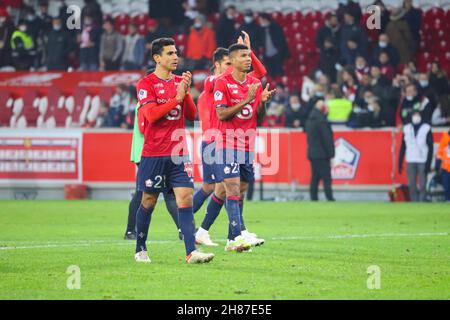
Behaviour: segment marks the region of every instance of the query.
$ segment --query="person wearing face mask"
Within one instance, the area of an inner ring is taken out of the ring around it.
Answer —
[[[80,70],[85,71],[97,71],[99,67],[99,51],[101,35],[101,31],[99,27],[95,24],[92,17],[88,15],[86,15],[83,22],[81,33],[78,37],[78,41],[80,46]]]
[[[383,33],[379,35],[379,40],[375,48],[373,49],[372,54],[372,61],[373,65],[378,63],[378,59],[381,52],[385,52],[388,54],[390,63],[391,64],[395,67],[399,64],[399,54],[396,48],[394,47],[390,44],[388,35],[384,33]]]
[[[424,123],[431,123],[431,119],[433,111],[433,107],[431,101],[425,96],[419,94],[416,85],[413,83],[411,83],[406,86],[404,99],[401,103],[399,111],[401,120],[404,126],[412,121],[412,114],[415,112],[419,112]]]
[[[409,192],[412,201],[419,202],[426,202],[426,189],[427,175],[430,171],[431,162],[433,153],[433,141],[431,127],[429,124],[423,122],[420,112],[417,111],[412,114],[411,123],[406,124],[403,128],[403,133],[402,144],[400,150],[398,168],[399,173],[402,174],[403,162],[406,156],[407,171]],[[417,178],[419,181],[419,188],[417,188]]]
[[[311,172],[310,195],[312,201],[318,201],[318,186],[321,179],[324,183],[324,188],[326,197],[328,201],[334,201],[332,189],[331,166],[335,153],[333,134],[330,124],[328,123],[326,115],[328,111],[325,102],[322,100],[318,100],[307,118],[305,126],[305,130],[307,137],[307,156],[311,166]]]
[[[49,33],[46,51],[47,51],[47,60],[46,62],[47,70],[67,70],[68,66],[68,61],[69,47],[68,38],[66,32],[63,28],[61,19],[58,17],[53,18],[52,25],[53,27],[51,32]]]
[[[6,9],[0,7],[0,67],[8,66],[12,65],[11,54],[11,46],[10,42],[12,34],[14,31],[14,25],[11,20]]]
[[[289,102],[287,106],[286,113],[286,127],[295,128],[299,128],[303,126],[305,119],[306,121],[304,114],[303,115],[305,109],[301,104],[298,94],[294,94],[289,97]]]
[[[20,20],[18,26],[18,30],[14,31],[11,37],[10,43],[12,50],[12,54],[13,64],[16,70],[29,70],[32,65],[36,53],[32,36],[28,33],[27,26],[27,22],[24,20]]]
[[[345,23],[342,27],[341,33],[340,50],[341,60],[343,65],[354,65],[355,61],[356,55],[362,55],[366,57],[369,55],[367,50],[368,46],[367,35],[360,25],[356,22],[356,18],[352,12],[349,11],[344,13],[344,19]]]
[[[143,66],[145,54],[145,42],[143,37],[138,34],[138,28],[136,24],[133,23],[129,25],[129,32],[125,39],[125,46],[124,53],[122,59],[122,68],[125,70],[140,70]]]
[[[211,59],[216,48],[215,32],[210,27],[206,25],[206,19],[204,15],[199,15],[194,19],[194,23],[188,36],[186,54],[185,53],[186,60],[184,69],[189,70],[195,70],[204,69],[208,67]]]
[[[235,6],[229,5],[221,15],[216,30],[217,47],[221,47],[228,48],[231,44],[235,42],[234,38],[236,33],[235,23],[236,24],[235,18],[237,14]]]
[[[258,52],[263,49],[264,41],[263,33],[262,29],[260,25],[258,25],[257,20],[252,10],[248,9],[244,12],[244,20],[242,24],[238,29],[235,34],[234,38],[238,38],[242,33],[242,31],[247,32],[252,40],[252,45],[254,52]]]

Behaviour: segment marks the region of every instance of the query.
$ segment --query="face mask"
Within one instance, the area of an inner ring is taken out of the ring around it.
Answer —
[[[347,5],[348,4],[348,0],[339,0],[339,3],[343,5]]]
[[[385,42],[380,41],[379,43],[379,47],[384,48],[388,47],[387,46],[387,43]]]
[[[322,92],[316,92],[315,95],[317,97],[323,97],[324,95],[324,93]]]
[[[198,30],[202,28],[202,23],[197,22],[197,23],[194,24],[194,28]]]
[[[421,80],[423,81],[419,81],[421,87],[423,88],[428,86],[429,82],[426,80]]]
[[[414,97],[412,96],[406,96],[406,99],[409,101],[413,101]]]
[[[416,125],[421,123],[421,116],[419,115],[415,115],[413,116],[412,117],[412,123]]]
[[[54,25],[53,28],[56,32],[57,31],[61,30],[62,26],[60,25]]]
[[[361,64],[356,66],[358,70],[361,70],[365,68],[365,65]]]
[[[27,31],[27,27],[25,26],[20,26],[19,29],[21,32],[26,32]]]
[[[34,19],[34,15],[27,15],[27,20],[29,21],[33,21]]]
[[[227,13],[227,17],[229,20],[233,20],[234,18],[234,16],[232,14],[228,15]]]
[[[301,106],[300,103],[294,103],[296,104],[291,104],[291,108],[293,111],[297,111],[299,110]]]
[[[245,16],[244,19],[245,23],[250,24],[252,21],[253,23],[253,17],[249,16]]]

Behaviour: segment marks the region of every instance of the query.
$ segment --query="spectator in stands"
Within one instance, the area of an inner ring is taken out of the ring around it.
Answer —
[[[332,190],[331,163],[335,155],[333,133],[331,127],[326,118],[327,109],[324,100],[318,100],[306,120],[305,129],[307,136],[307,142],[308,146],[307,153],[308,160],[310,161],[312,173],[310,187],[310,196],[312,201],[318,201],[318,188],[320,180],[323,180],[326,197],[328,201],[334,201]]]
[[[423,122],[421,116],[420,112],[416,111],[412,115],[412,121],[403,127],[403,135],[399,158],[398,169],[399,173],[402,173],[403,161],[406,156],[408,183],[411,200],[417,202],[426,202],[426,190],[427,174],[430,172],[431,162],[433,154],[433,141],[431,127],[428,123]],[[417,187],[417,177],[419,181],[419,191]]]
[[[388,54],[390,63],[396,68],[399,63],[399,54],[396,48],[390,44],[388,35],[384,33],[383,33],[379,35],[379,40],[376,47],[373,49],[372,54],[372,62],[373,64],[377,64],[379,60],[379,56],[382,51],[386,52]]]
[[[0,68],[12,65],[11,52],[11,36],[15,29],[14,25],[9,16],[8,12],[4,8],[0,8]]]
[[[104,100],[101,104],[97,118],[95,124],[94,128],[102,128],[107,127],[108,123],[108,103],[105,101]]]
[[[365,89],[363,93],[363,97],[356,100],[349,118],[347,125],[352,128],[361,128],[368,127],[375,128],[381,126],[381,108],[378,102],[378,100],[369,89]]]
[[[84,6],[81,12],[81,21],[85,21],[84,20],[86,16],[90,16],[91,17],[94,24],[98,26],[102,26],[103,24],[103,15],[100,4],[95,0],[84,0],[85,5]]]
[[[341,35],[340,50],[341,58],[345,65],[354,65],[357,54],[367,56],[367,35],[363,29],[356,22],[355,18],[351,12],[345,12],[344,17],[345,23],[342,27]]]
[[[165,37],[169,37],[171,36],[170,32],[159,24],[157,20],[153,19],[149,19],[147,23],[147,30],[148,30],[145,37],[145,46],[146,50],[145,57],[145,61],[147,68],[151,68],[155,66],[155,63],[151,55],[151,45],[154,40],[160,38]]]
[[[403,19],[405,15],[405,11],[401,8],[396,8],[391,11],[390,21],[386,29],[386,33],[393,47],[397,49],[399,56],[399,64],[406,64],[410,62],[413,56],[414,50],[414,40],[409,26],[407,22]]]
[[[259,51],[263,49],[264,45],[264,37],[261,26],[257,22],[254,15],[253,10],[247,9],[244,14],[244,20],[242,25],[238,29],[235,36],[236,39],[242,35],[242,31],[247,32],[252,40],[252,48],[255,52],[259,53]]]
[[[17,30],[14,31],[11,37],[12,58],[14,67],[18,70],[29,70],[33,63],[36,53],[34,42],[32,36],[28,32],[28,23],[24,20],[20,20],[18,26]]]
[[[350,13],[354,18],[355,19],[355,23],[359,25],[361,20],[362,15],[362,11],[360,6],[359,3],[355,2],[352,0],[339,0],[339,6],[337,12],[338,17],[340,22],[343,23],[345,20],[345,15],[346,13]]]
[[[407,23],[411,32],[413,40],[413,54],[415,54],[416,50],[419,46],[420,40],[420,32],[422,21],[422,12],[418,9],[413,7],[413,0],[403,0],[403,7],[405,11],[405,14],[403,18]]]
[[[354,69],[351,67],[346,67],[343,71],[342,73],[341,90],[345,98],[353,102],[355,101],[358,92],[359,86]]]
[[[390,17],[390,13],[389,11],[382,0],[376,0],[373,4],[373,5],[378,6],[381,10],[381,23],[380,34],[381,34],[385,33],[386,28],[388,23],[389,23]]]
[[[425,123],[431,123],[431,118],[433,111],[432,106],[430,100],[426,97],[419,94],[416,85],[411,83],[406,86],[405,91],[405,97],[402,102],[400,108],[400,115],[403,125],[411,123],[413,112],[420,112],[421,120]]]
[[[339,54],[338,47],[336,47],[332,38],[326,38],[324,41],[323,49],[320,50],[320,55],[318,68],[322,72],[329,77],[332,82],[336,82],[336,67],[335,67],[339,60]]]
[[[25,11],[25,16],[27,23],[27,31],[33,39],[35,53],[32,64],[32,68],[36,70],[42,66],[42,61],[44,54],[45,45],[46,27],[43,20],[37,15],[33,7],[26,7],[24,11]]]
[[[86,15],[84,18],[81,33],[78,38],[78,41],[80,45],[80,69],[83,71],[97,71],[99,66],[99,53],[101,34],[101,30],[90,15]]]
[[[437,98],[438,97],[448,94],[450,91],[449,84],[449,80],[446,74],[441,68],[439,62],[435,61],[431,64],[430,69],[428,75],[429,73],[429,83]]]
[[[305,115],[305,111],[306,107],[302,105],[302,104],[298,95],[299,94],[292,94],[289,98],[289,102],[286,109],[286,127],[295,128],[299,128],[303,126],[306,119]]]
[[[39,6],[38,17],[41,21],[42,25],[41,32],[43,32],[44,36],[47,35],[52,30],[53,26],[53,18],[48,13],[48,0],[40,0],[39,2]]]
[[[381,74],[381,69],[377,66],[371,66],[371,82],[370,89],[373,94],[378,98],[378,102],[381,109],[381,124],[384,126],[395,126],[396,115],[398,103],[398,99],[397,97],[396,90],[392,87],[390,82]]]
[[[316,38],[316,44],[320,51],[326,50],[331,45],[327,45],[325,41],[331,41],[334,48],[339,48],[340,42],[340,35],[341,27],[337,16],[334,12],[328,16],[325,22],[324,26],[319,29]]]
[[[450,95],[448,94],[440,96],[437,102],[437,106],[433,112],[431,122],[433,126],[450,126]]]
[[[216,31],[217,46],[227,48],[232,44],[236,42],[235,36],[236,34],[236,29],[235,27],[236,21],[235,21],[237,13],[235,5],[229,5],[221,15],[217,26]]]
[[[137,29],[137,25],[132,22],[129,26],[129,32],[125,39],[125,46],[124,53],[122,59],[122,66],[124,70],[138,70],[142,69],[144,61],[145,55],[145,42],[143,37],[138,34]]]
[[[342,97],[342,94],[337,87],[337,90],[331,90],[325,97],[325,101],[329,111],[328,116],[328,121],[332,124],[346,124],[352,111],[352,102],[349,100]]]
[[[273,77],[276,77],[284,75],[283,64],[285,59],[287,59],[290,55],[284,32],[280,25],[277,22],[273,21],[270,15],[266,13],[260,14],[260,24],[263,30],[264,56],[264,63],[268,71],[268,74]]]
[[[63,23],[60,17],[54,17],[53,20],[53,30],[49,33],[48,38],[46,51],[47,53],[47,63],[46,61],[47,70],[61,70],[65,71],[68,67],[68,56],[70,47],[69,44],[69,38],[67,37],[67,33],[63,27]]]
[[[100,66],[101,70],[120,70],[120,63],[124,48],[124,40],[121,34],[115,31],[114,26],[114,21],[111,19],[107,19],[103,25],[104,31],[101,37],[100,48]]]
[[[437,96],[434,91],[429,82],[429,77],[427,73],[421,73],[417,75],[418,89],[420,94],[427,97],[431,102],[433,106],[433,111],[436,104]]]
[[[274,128],[281,128],[285,127],[286,120],[285,111],[285,107],[283,104],[279,103],[272,103],[267,110],[263,121],[262,124],[263,127]]]
[[[107,127],[121,127],[130,108],[131,97],[128,88],[125,84],[121,84],[116,87],[116,92],[111,98],[109,107],[108,112],[108,116]]]
[[[379,54],[378,61],[378,65],[381,71],[381,73],[388,81],[392,81],[395,75],[395,70],[390,62],[390,59],[388,53],[382,50]]]
[[[185,69],[192,70],[207,69],[214,51],[216,48],[215,32],[210,27],[206,25],[206,18],[202,15],[198,15],[195,19],[187,40],[187,48],[185,56],[186,58]]]
[[[370,67],[368,65],[367,61],[365,57],[361,55],[359,55],[356,57],[355,64],[355,73],[358,81],[361,82],[361,79],[362,81],[364,75],[369,75],[370,71]]]

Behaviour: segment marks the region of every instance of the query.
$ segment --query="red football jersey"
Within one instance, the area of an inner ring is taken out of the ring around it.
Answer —
[[[213,98],[214,96],[214,108],[219,107],[233,107],[247,97],[249,86],[255,83],[259,85],[258,86],[254,100],[242,108],[242,110],[231,118],[224,121],[218,121],[218,128],[221,132],[223,145],[218,144],[218,149],[223,148],[230,148],[250,151],[254,151],[254,140],[256,136],[257,118],[257,112],[260,105],[262,97],[262,88],[261,81],[247,74],[246,80],[241,83],[237,81],[233,78],[232,74],[228,74],[216,79],[215,84]]]
[[[178,155],[187,155],[188,151],[186,143],[185,128],[185,101],[175,107],[165,116],[154,123],[146,122],[144,133],[144,143],[142,156],[148,157],[171,156],[173,152]],[[182,81],[182,77],[174,75],[170,80],[165,80],[158,78],[153,72],[151,74],[141,79],[137,85],[137,93],[138,101],[142,108],[152,107],[145,104],[155,103],[159,105],[163,104],[176,96],[178,84]],[[178,131],[172,138],[172,134],[178,130]],[[182,148],[179,143],[183,143]]]

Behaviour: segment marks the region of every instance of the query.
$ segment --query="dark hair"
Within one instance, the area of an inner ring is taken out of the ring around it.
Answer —
[[[106,19],[105,19],[104,23],[108,23],[112,25],[113,27],[115,25],[114,20],[112,18],[108,18]]]
[[[262,18],[269,21],[272,21],[271,15],[267,13],[262,13],[261,15],[260,13],[260,18]]]
[[[175,41],[171,38],[159,38],[152,41],[151,46],[151,53],[152,57],[155,55],[161,55],[165,46],[168,46],[175,45]]]
[[[234,52],[240,50],[247,50],[249,49],[246,45],[242,44],[235,44],[231,45],[228,49],[228,54],[230,55]]]
[[[224,57],[229,55],[229,53],[228,49],[221,47],[220,47],[216,49],[213,54],[213,63],[222,61]]]

